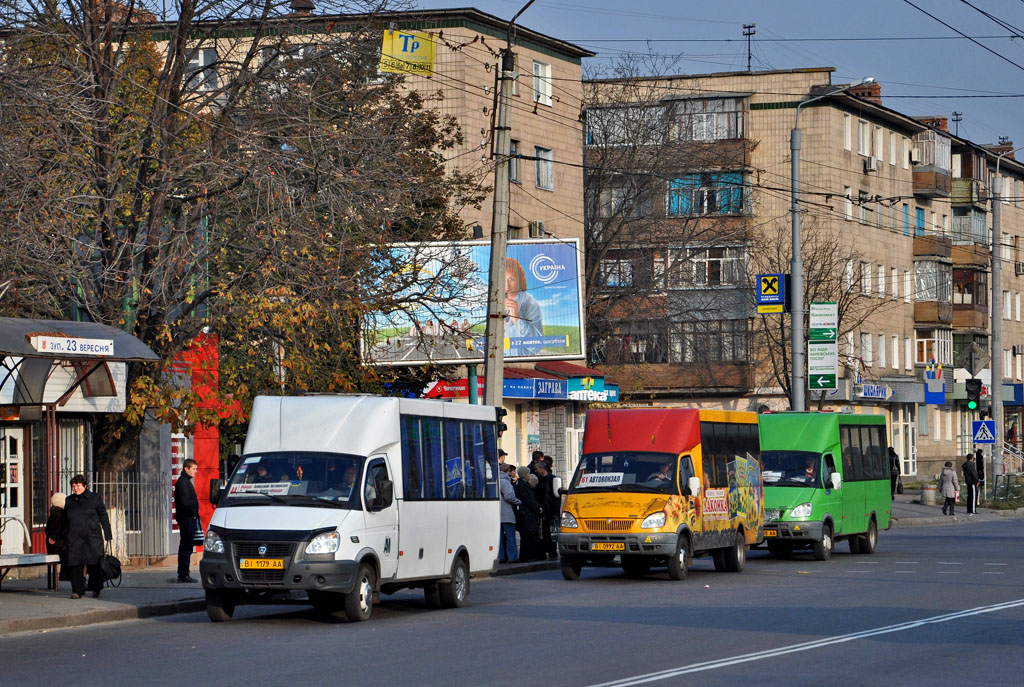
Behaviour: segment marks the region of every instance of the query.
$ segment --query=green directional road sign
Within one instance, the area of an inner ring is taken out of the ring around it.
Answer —
[[[811,374],[809,377],[809,381],[808,385],[810,389],[837,389],[837,374]]]
[[[835,327],[827,327],[823,328],[811,327],[808,331],[808,341],[813,342],[836,342],[837,334]]]

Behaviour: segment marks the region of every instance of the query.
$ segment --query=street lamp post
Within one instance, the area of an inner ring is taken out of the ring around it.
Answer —
[[[814,101],[840,93],[865,83],[871,83],[874,79],[869,77],[803,100],[797,104],[795,118],[790,140],[791,156],[791,210],[792,214],[791,289],[790,299],[791,305],[791,411],[806,411],[806,394],[804,325],[803,321],[804,309],[803,268],[801,245],[800,188],[800,154],[802,134],[798,124],[801,108]]]

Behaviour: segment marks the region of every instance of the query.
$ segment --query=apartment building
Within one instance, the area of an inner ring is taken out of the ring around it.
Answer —
[[[960,457],[972,447],[971,419],[962,399],[970,352],[990,349],[991,316],[1002,317],[1002,358],[1007,442],[1019,443],[1021,360],[1024,338],[1016,307],[1021,289],[1019,200],[1024,168],[1012,158],[1013,145],[983,146],[949,134],[942,117],[914,117],[883,106],[881,86],[874,82],[838,92],[830,67],[586,82],[596,95],[587,111],[588,136],[584,154],[587,166],[589,261],[596,278],[591,283],[591,362],[621,381],[623,402],[651,402],[758,410],[788,408],[788,316],[755,314],[751,295],[755,273],[790,272],[790,133],[798,115],[802,141],[800,166],[805,302],[836,301],[840,305],[838,389],[808,393],[808,407],[847,412],[884,413],[905,475],[934,475],[943,461]],[[629,121],[632,111],[655,123],[641,147],[673,150],[638,203],[608,201],[617,182],[600,171],[608,157],[609,121]],[[990,305],[990,183],[998,163],[1004,183],[1001,299]],[[926,378],[944,380],[945,393],[925,401]],[[595,242],[592,237],[607,235],[609,225],[619,230],[613,242]],[[986,364],[973,359],[975,371],[990,386]]]

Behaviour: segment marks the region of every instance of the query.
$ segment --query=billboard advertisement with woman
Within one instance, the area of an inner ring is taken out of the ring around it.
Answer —
[[[391,312],[374,312],[365,321],[362,350],[367,364],[399,365],[482,362],[487,315],[487,286],[491,245],[483,242],[442,243],[392,246],[401,268],[405,294],[395,300],[401,305]],[[505,277],[505,331],[504,354],[507,359],[528,360],[584,358],[584,341],[579,241],[575,240],[510,241],[507,247]]]

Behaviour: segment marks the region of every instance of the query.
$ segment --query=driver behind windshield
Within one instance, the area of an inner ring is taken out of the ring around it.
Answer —
[[[671,475],[672,465],[669,461],[661,464],[648,478],[648,482],[659,483],[671,482]]]

